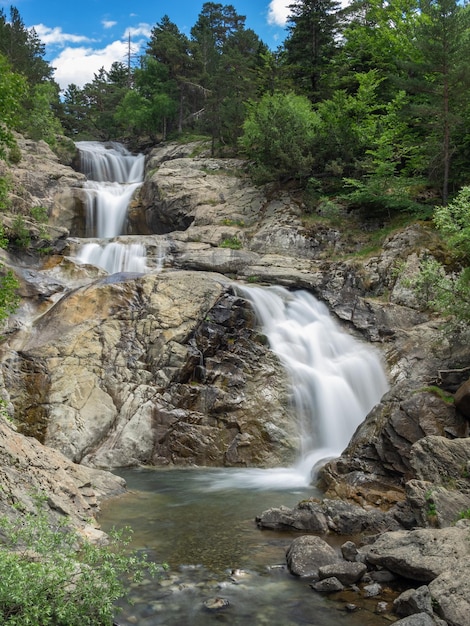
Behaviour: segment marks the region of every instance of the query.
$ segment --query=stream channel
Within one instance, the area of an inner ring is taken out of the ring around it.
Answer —
[[[390,618],[376,613],[377,598],[364,599],[351,590],[328,596],[311,591],[308,582],[290,575],[285,565],[285,551],[295,535],[257,529],[255,516],[268,508],[283,505],[291,507],[304,498],[321,495],[311,486],[312,468],[341,453],[359,424],[387,390],[387,381],[378,355],[371,348],[348,335],[334,322],[324,305],[304,291],[292,293],[280,287],[263,287],[234,286],[252,305],[271,347],[283,364],[292,388],[292,399],[300,430],[301,449],[294,467],[268,469],[172,469],[140,468],[116,470],[127,482],[129,493],[104,503],[100,522],[104,531],[129,525],[133,531],[132,548],[145,551],[154,562],[168,564],[168,568],[159,578],[146,580],[130,589],[131,604],[124,603],[117,619],[121,626],[189,625],[202,626],[208,624],[289,626],[304,624],[319,626],[381,626],[390,623]],[[142,181],[144,161],[141,155],[133,156],[117,143],[106,147],[96,142],[78,142],[82,167],[88,178],[87,239],[77,253],[77,261],[97,265],[109,272],[148,272],[144,249],[137,239],[129,244],[118,240],[125,224],[127,204]],[[339,537],[334,540],[338,548],[347,538]],[[347,609],[351,603],[360,606],[355,612]],[[213,601],[218,609],[206,606]]]

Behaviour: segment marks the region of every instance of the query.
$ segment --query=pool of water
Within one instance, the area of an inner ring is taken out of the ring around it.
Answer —
[[[249,470],[203,469],[133,469],[116,472],[127,480],[128,493],[105,503],[100,521],[104,531],[129,525],[133,530],[133,548],[145,550],[153,561],[168,563],[169,569],[159,578],[146,580],[130,589],[131,604],[123,603],[116,619],[121,626],[136,624],[140,626],[207,626],[213,624],[226,624],[232,626],[291,626],[305,624],[320,626],[383,626],[390,623],[390,616],[376,613],[377,604],[385,597],[365,599],[358,593],[350,591],[327,596],[314,592],[306,581],[290,575],[285,566],[285,552],[295,535],[257,529],[255,516],[271,506],[292,506],[303,498],[317,495],[312,488],[276,488],[271,474],[267,476],[266,487],[252,486],[260,483],[259,476]],[[218,611],[206,606],[217,599]],[[350,603],[358,604],[358,610],[350,612]],[[345,539],[336,540],[338,548]]]

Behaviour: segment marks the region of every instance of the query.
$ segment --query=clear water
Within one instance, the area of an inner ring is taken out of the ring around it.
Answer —
[[[291,626],[305,624],[320,626],[383,626],[390,623],[390,617],[376,614],[375,609],[380,598],[364,599],[357,593],[349,591],[327,597],[312,591],[307,581],[291,576],[285,568],[285,552],[295,535],[257,529],[255,516],[271,506],[292,506],[300,500],[316,494],[313,489],[246,488],[228,480],[231,469],[130,469],[117,472],[127,480],[129,493],[104,504],[101,520],[103,530],[130,525],[133,530],[133,548],[146,550],[154,561],[168,563],[170,569],[161,579],[147,580],[131,589],[132,606],[126,603],[116,618],[120,626],[147,626],[166,625],[170,626],[224,624],[236,626]],[[203,603],[212,598],[223,598],[230,604],[220,611],[210,612]],[[346,610],[346,603],[355,602],[360,608],[352,614]],[[345,538],[336,538],[337,549]]]

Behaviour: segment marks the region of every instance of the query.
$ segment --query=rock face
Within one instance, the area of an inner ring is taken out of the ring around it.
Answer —
[[[229,280],[214,274],[173,272],[137,278],[115,275],[69,293],[43,316],[32,334],[12,359],[5,362],[7,387],[17,415],[23,416],[20,430],[65,453],[71,460],[89,465],[109,467],[146,463],[158,465],[164,463],[210,465],[276,465],[291,461],[297,447],[295,423],[288,409],[288,394],[282,370],[270,351],[257,338],[253,315],[242,300],[231,293]]]
[[[58,451],[45,447],[34,438],[26,437],[16,432],[2,416],[0,423],[0,515],[12,516],[15,512],[11,505],[20,504],[20,510],[34,511],[33,498],[39,492],[46,496],[51,516],[65,516],[89,536],[95,534],[90,524],[99,513],[101,499],[124,492],[124,481],[110,473],[88,468],[74,464]]]

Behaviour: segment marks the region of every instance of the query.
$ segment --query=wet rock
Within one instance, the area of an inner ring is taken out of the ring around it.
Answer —
[[[382,591],[382,586],[378,583],[370,583],[372,584],[365,585],[363,588],[363,595],[367,598],[379,596]]]
[[[320,503],[311,501],[305,501],[300,503],[293,509],[284,506],[268,509],[256,517],[256,522],[260,528],[273,529],[290,529],[323,533],[328,533],[328,525],[326,515]]]
[[[464,416],[468,419],[470,419],[470,379],[462,384],[457,390],[454,399],[455,405],[458,411]]]
[[[388,612],[388,606],[387,602],[381,601],[382,602],[378,602],[375,609],[375,613],[378,614],[384,614]]]
[[[306,535],[297,538],[292,542],[286,554],[288,569],[295,576],[319,578],[319,568],[324,565],[335,563],[340,559],[335,550],[321,538],[316,536]]]
[[[341,547],[341,551],[344,559],[348,561],[354,562],[356,560],[358,553],[357,547],[354,542],[350,541],[346,541]]]
[[[405,617],[393,623],[396,626],[446,626],[445,622],[435,618],[427,613],[421,613]]]
[[[271,508],[257,516],[256,521],[260,528],[303,530],[325,534],[331,532],[347,535],[352,535],[367,532],[372,533],[401,528],[392,513],[381,511],[377,509],[365,508],[350,502],[344,502],[340,500],[326,499],[322,501],[310,500],[301,501],[293,508],[282,506],[278,508]]]
[[[355,583],[361,579],[367,570],[367,566],[363,563],[344,561],[340,561],[337,563],[330,564],[319,567],[318,574],[320,580],[327,578],[334,577],[340,581],[344,585],[349,586]]]
[[[431,615],[433,614],[431,593],[428,586],[424,585],[416,589],[412,588],[400,594],[393,602],[393,609],[395,614],[399,616],[406,616],[418,613],[427,613]]]
[[[230,605],[229,601],[225,598],[219,597],[211,598],[204,601],[203,606],[208,610],[212,612],[220,611],[229,607]]]
[[[246,303],[230,292],[229,283],[221,275],[187,272],[174,272],[166,274],[98,281],[69,293],[43,315],[30,337],[23,340],[21,354],[13,352],[6,366],[8,393],[22,431],[61,451],[75,462],[102,467],[126,466],[141,463],[191,465],[280,465],[291,462],[298,446],[298,433],[288,402],[288,383],[280,363],[265,344],[257,340],[253,313]],[[195,373],[204,365],[204,382]]]
[[[332,593],[344,590],[344,586],[337,577],[329,577],[315,582],[310,585],[312,589],[319,592],[328,593]]]

